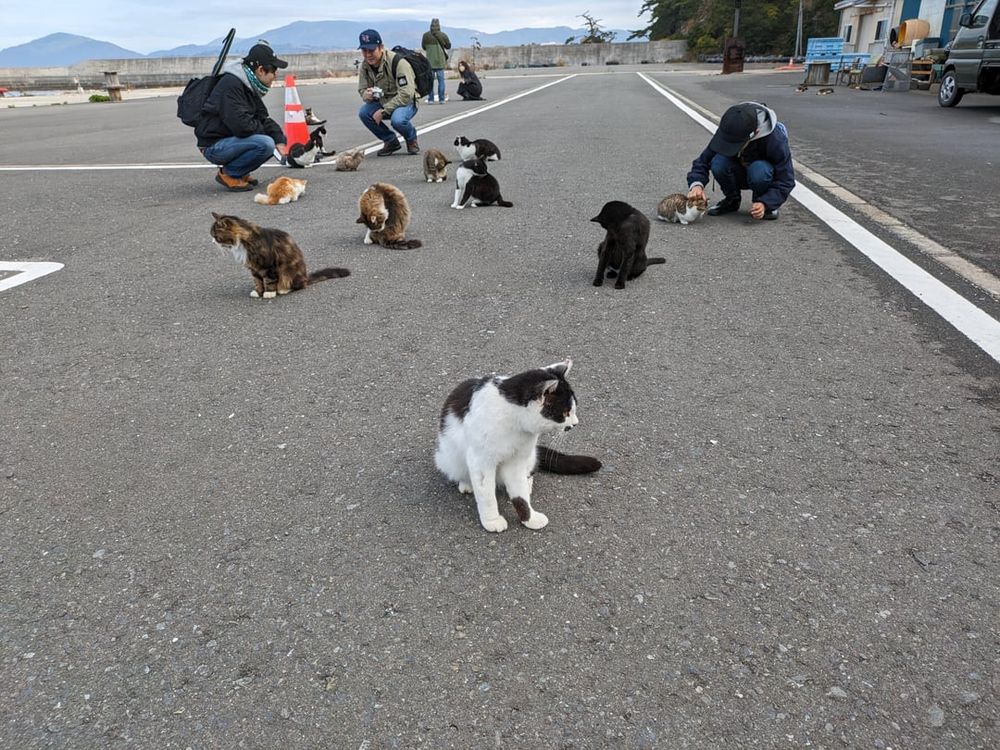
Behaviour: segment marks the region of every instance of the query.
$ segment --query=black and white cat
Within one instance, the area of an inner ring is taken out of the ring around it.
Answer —
[[[480,159],[491,161],[497,161],[501,159],[500,151],[494,143],[486,139],[477,139],[471,141],[464,136],[460,136],[455,139],[454,144],[461,160]]]
[[[294,168],[308,168],[312,164],[320,162],[323,157],[335,155],[336,151],[325,151],[323,137],[327,132],[325,127],[320,126],[310,134],[309,140],[304,144],[293,144],[288,150],[285,160],[286,164]],[[304,158],[307,153],[316,149],[311,163]]]
[[[500,190],[498,180],[488,173],[485,160],[479,159],[471,159],[463,162],[456,171],[455,176],[456,187],[454,200],[450,207],[459,210],[465,207],[471,200],[473,206],[485,206],[493,204],[504,207],[512,207],[513,203],[503,199]]]
[[[447,397],[441,415],[435,455],[435,465],[450,480],[457,483],[460,492],[474,494],[481,524],[487,531],[500,532],[507,528],[507,522],[497,508],[497,483],[504,486],[521,522],[530,529],[542,529],[549,519],[531,506],[531,496],[535,467],[564,475],[596,472],[602,465],[597,458],[565,454],[537,444],[541,434],[567,431],[578,423],[575,395],[565,378],[573,363],[569,357],[560,363],[510,376],[490,376],[463,381]]]

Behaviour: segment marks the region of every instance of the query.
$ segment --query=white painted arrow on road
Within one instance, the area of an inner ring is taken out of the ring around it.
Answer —
[[[3,291],[59,270],[63,268],[63,264],[54,262],[0,262],[0,274],[13,271],[14,275],[4,278],[0,278],[0,291]]]

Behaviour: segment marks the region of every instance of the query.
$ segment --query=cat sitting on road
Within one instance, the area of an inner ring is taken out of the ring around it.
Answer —
[[[390,249],[413,249],[423,246],[420,240],[407,240],[404,235],[411,216],[409,204],[403,192],[391,184],[379,182],[368,187],[359,197],[359,207],[360,215],[356,222],[366,225],[367,230],[364,240],[365,244],[378,244]]]
[[[707,199],[703,196],[693,198],[681,193],[673,193],[662,199],[658,206],[656,214],[658,219],[662,221],[680,223],[685,225],[695,221],[703,216],[707,210]]]
[[[364,158],[364,149],[360,148],[355,148],[338,154],[335,163],[335,171],[356,171]]]
[[[424,153],[424,175],[427,182],[444,182],[447,178],[447,165],[451,163],[441,151],[437,149],[431,148]]]
[[[223,215],[212,212],[214,221],[209,232],[215,244],[230,251],[235,261],[242,263],[251,273],[256,288],[249,295],[254,298],[269,298],[295,291],[322,280],[350,276],[350,271],[345,268],[326,268],[307,274],[303,253],[291,236],[281,230],[261,227],[254,223],[235,216]]]
[[[565,454],[537,444],[541,434],[566,432],[578,423],[576,397],[565,378],[573,363],[569,357],[562,362],[510,376],[490,376],[463,381],[448,395],[441,413],[435,458],[436,467],[450,480],[457,483],[460,492],[474,494],[481,524],[486,531],[501,532],[507,528],[507,521],[499,512],[497,501],[497,483],[504,486],[520,521],[530,529],[542,529],[549,519],[532,507],[531,497],[535,467],[564,475],[596,472],[602,465],[597,458]]]
[[[512,207],[513,203],[503,199],[501,195],[498,180],[488,173],[485,160],[481,159],[472,159],[463,162],[456,171],[455,177],[456,187],[454,200],[451,208],[462,209],[471,202],[472,206],[485,206],[493,204],[504,207]]]
[[[645,251],[650,231],[650,224],[648,218],[635,208],[621,201],[610,201],[603,206],[601,212],[590,220],[601,225],[606,231],[605,238],[598,247],[599,262],[593,285],[601,287],[606,274],[608,278],[617,278],[615,289],[624,289],[626,280],[631,280],[642,274],[648,265],[665,263],[665,258],[647,258]]]

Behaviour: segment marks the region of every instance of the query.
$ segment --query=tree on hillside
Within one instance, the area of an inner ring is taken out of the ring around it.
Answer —
[[[595,18],[587,11],[580,15],[584,20],[588,32],[580,39],[580,44],[593,43],[609,43],[613,41],[615,36],[615,32],[603,30],[600,25],[600,20]]]
[[[735,7],[735,0],[645,0],[638,14],[650,13],[651,21],[647,28],[631,31],[629,39],[646,36],[651,40],[666,39],[687,39],[689,52],[694,55],[721,51],[725,38],[731,34]],[[746,55],[790,55],[794,50],[799,0],[742,0],[739,32],[746,45]],[[803,40],[813,36],[834,36],[837,30],[838,15],[831,0],[804,0]]]

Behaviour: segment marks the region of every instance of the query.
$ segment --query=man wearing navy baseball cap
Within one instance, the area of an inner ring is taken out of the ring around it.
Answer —
[[[695,159],[687,176],[690,198],[704,197],[704,187],[711,171],[725,196],[708,210],[709,215],[716,216],[738,211],[741,204],[741,190],[748,189],[752,192],[751,217],[755,219],[778,220],[779,210],[796,184],[786,127],[777,120],[775,112],[764,105],[756,102],[743,102],[727,109],[706,149]]]
[[[404,138],[408,154],[418,154],[417,132],[411,121],[417,110],[417,98],[416,81],[412,67],[403,56],[386,49],[378,30],[368,29],[359,34],[359,45],[364,61],[359,70],[358,91],[364,103],[358,112],[361,122],[385,145],[377,152],[377,156],[388,156],[402,148],[393,130]],[[392,131],[386,124],[387,120],[392,125]]]

